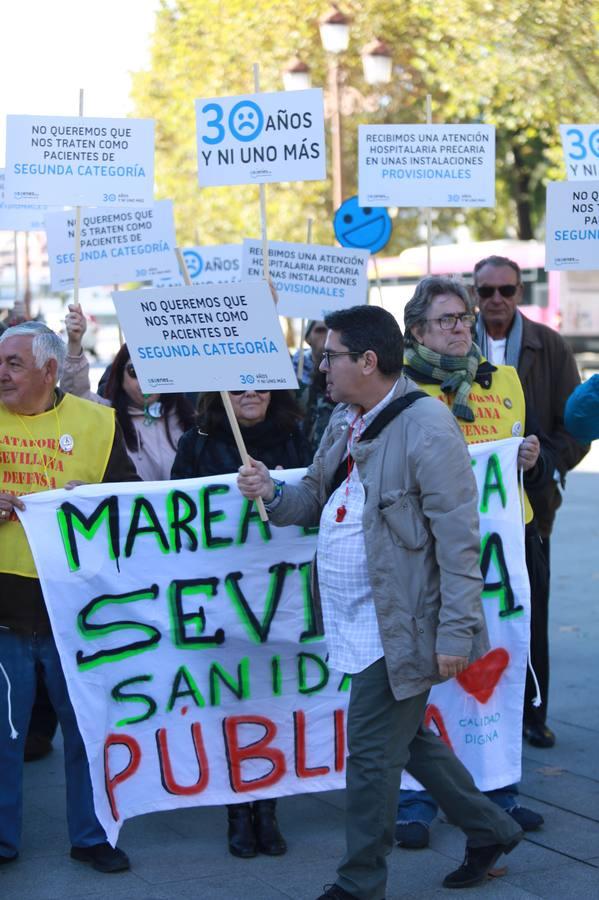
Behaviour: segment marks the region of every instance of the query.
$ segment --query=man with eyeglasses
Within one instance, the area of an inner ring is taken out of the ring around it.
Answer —
[[[517,371],[523,386],[527,409],[535,415],[541,429],[554,446],[556,460],[554,478],[540,488],[529,492],[547,566],[547,589],[533,597],[531,631],[531,660],[539,682],[542,702],[538,708],[531,705],[536,691],[531,675],[527,677],[524,713],[524,736],[532,746],[550,748],[555,744],[555,733],[546,725],[549,681],[548,616],[550,555],[550,537],[556,513],[562,501],[560,489],[565,487],[566,474],[578,464],[588,451],[588,445],[582,445],[566,432],[563,419],[566,400],[581,381],[573,355],[561,336],[547,326],[534,322],[521,314],[518,308],[523,296],[521,271],[517,263],[505,257],[493,256],[478,261],[474,268],[474,292],[480,311],[477,327],[477,342],[486,358],[493,364],[513,366]]]
[[[274,525],[320,526],[313,582],[316,603],[321,602],[331,668],[353,675],[348,716],[348,756],[346,783],[346,853],[338,868],[336,883],[326,887],[318,900],[380,900],[385,897],[387,870],[385,858],[393,846],[396,798],[403,767],[434,793],[450,816],[468,835],[465,863],[445,878],[444,886],[456,888],[480,884],[501,854],[511,852],[523,835],[517,823],[477,790],[471,777],[452,751],[422,723],[430,686],[463,671],[470,662],[486,653],[489,646],[481,603],[477,490],[467,449],[456,421],[445,405],[424,395],[402,372],[403,340],[397,321],[384,309],[364,305],[332,313],[324,319],[329,329],[321,363],[330,395],[337,404],[313,462],[299,485],[275,483],[264,465],[253,460],[239,469],[238,487],[247,498],[263,497]]]

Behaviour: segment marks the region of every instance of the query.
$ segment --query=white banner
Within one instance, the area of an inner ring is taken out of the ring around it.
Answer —
[[[182,252],[190,279],[195,284],[222,283],[233,283],[241,280],[242,244],[222,244],[216,245],[195,246],[183,248]],[[155,288],[163,287],[182,286],[184,282],[180,274],[177,260],[174,256],[171,261],[171,267],[169,272],[153,279],[153,284]]]
[[[519,782],[521,777],[522,714],[530,629],[530,589],[525,559],[524,532],[517,476],[517,454],[521,438],[511,438],[500,441],[469,445],[480,498],[479,511],[481,526],[481,568],[485,584],[482,600],[492,649],[457,678],[432,688],[424,722],[448,743],[473,775],[479,789],[484,791]],[[418,788],[419,784],[404,773],[401,787]]]
[[[230,390],[252,387],[258,389],[297,388],[297,382],[270,290],[263,280],[233,284],[181,287],[113,292],[112,296],[142,390],[147,393]]]
[[[18,204],[10,202],[6,202],[4,185],[5,179],[5,170],[0,168],[0,230],[19,231],[44,231],[44,217],[47,207],[40,204]]]
[[[53,206],[107,206],[150,205],[153,201],[154,151],[154,120],[10,115],[7,119],[6,152],[6,198],[17,203],[43,203]]]
[[[112,209],[85,209],[81,218],[80,286],[84,287],[149,280],[169,272],[176,243],[172,201],[163,199],[148,207]],[[46,213],[46,227],[52,291],[72,290],[74,283],[75,211]]]
[[[584,181],[549,182],[547,186],[546,215],[546,270],[599,270],[599,255],[597,251],[599,244],[599,180],[594,182]]]
[[[569,124],[560,125],[560,131],[566,167],[567,179],[578,182],[583,181],[599,181],[599,124],[567,125]]]
[[[299,527],[278,528],[261,524],[251,506],[239,495],[232,475],[173,482],[91,486],[28,495],[22,519],[32,548],[70,692],[88,754],[97,814],[113,844],[124,819],[151,811],[186,806],[219,804],[343,787],[344,727],[348,679],[326,668],[326,646],[319,630],[310,590],[309,572],[316,536]],[[470,447],[480,495],[484,606],[494,649],[454,681],[432,690],[429,725],[448,739],[484,790],[519,780],[522,704],[529,625],[528,591],[516,471],[517,439]],[[292,484],[302,471],[276,473]]]
[[[367,303],[367,268],[370,255],[368,251],[326,246],[272,241],[269,245],[269,272],[279,296],[278,313],[283,316],[292,316],[310,319],[322,319],[327,312]],[[261,241],[245,239],[243,246],[243,278],[261,278],[263,270],[263,250]]]
[[[201,187],[236,184],[318,180],[326,179],[323,94],[322,88],[300,91],[288,91],[196,100],[198,167],[198,179]]]
[[[397,206],[405,207],[490,207],[495,205],[495,126],[477,124],[468,125],[443,124],[359,126],[359,207]]]

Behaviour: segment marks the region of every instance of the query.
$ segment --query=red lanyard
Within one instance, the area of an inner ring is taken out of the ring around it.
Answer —
[[[362,432],[364,425],[364,420],[358,412],[350,426],[348,435],[347,448],[348,453],[347,458],[347,477],[345,481],[345,501],[337,508],[335,520],[338,524],[343,521],[347,512],[347,504],[349,497],[351,475],[355,462],[351,454],[353,443],[358,441]],[[353,435],[355,424],[361,417],[361,421],[359,429],[354,440]]]

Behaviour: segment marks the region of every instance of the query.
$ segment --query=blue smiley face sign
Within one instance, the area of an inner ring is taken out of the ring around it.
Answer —
[[[204,265],[201,255],[195,250],[187,249],[183,251],[183,255],[189,276],[192,280],[198,277],[202,272]]]
[[[262,111],[258,105],[252,101],[248,100],[243,100],[234,105],[229,115],[229,129],[232,135],[240,141],[245,142],[251,141],[258,137],[262,130],[264,122],[264,117]]]
[[[333,224],[336,238],[342,246],[351,248],[368,250],[372,253],[376,253],[386,246],[390,238],[392,229],[392,221],[386,208],[381,207],[375,208],[358,206],[358,196],[353,196],[344,202],[335,213]]]

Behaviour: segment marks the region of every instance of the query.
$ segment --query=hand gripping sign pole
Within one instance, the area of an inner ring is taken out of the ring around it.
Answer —
[[[300,330],[299,353],[297,376],[298,382],[301,384],[304,366],[304,351],[303,347],[305,339],[307,323],[306,319],[302,317]],[[307,222],[307,231],[306,244],[310,245],[312,241],[312,227],[313,219],[308,217]]]
[[[232,405],[228,391],[220,391],[221,399],[236,442],[237,448],[244,465],[249,465],[250,461]],[[178,262],[183,278],[185,284],[189,286],[193,285],[192,279],[190,278],[186,263],[180,248],[176,247],[175,251]],[[255,502],[262,522],[268,522],[268,516],[262,499],[258,498]]]

